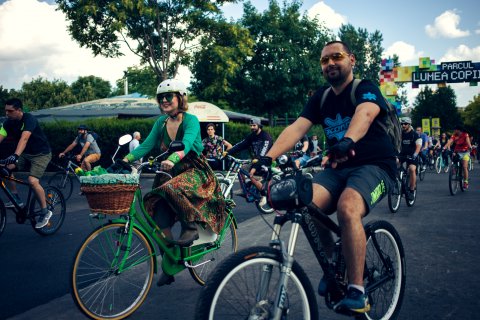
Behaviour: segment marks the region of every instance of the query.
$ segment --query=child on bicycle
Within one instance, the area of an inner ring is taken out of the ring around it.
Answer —
[[[201,140],[200,125],[197,117],[188,113],[187,92],[185,85],[178,80],[168,79],[159,84],[156,98],[163,115],[159,117],[145,141],[123,159],[127,162],[132,162],[146,155],[154,146],[159,145],[162,151],[167,150],[171,140],[181,140],[185,146],[185,150],[172,153],[166,160],[161,161],[161,169],[172,174],[173,178],[169,180],[164,179],[165,175],[157,175],[153,184],[152,191],[145,196],[144,200],[147,211],[152,215],[155,221],[170,242],[183,246],[189,245],[199,237],[196,223],[207,225],[217,234],[222,228],[225,221],[225,201],[218,182],[206,159],[202,154],[203,146]],[[182,229],[179,239],[173,240],[171,228],[176,221],[180,222]],[[157,285],[162,286],[173,282],[175,277],[162,273]]]

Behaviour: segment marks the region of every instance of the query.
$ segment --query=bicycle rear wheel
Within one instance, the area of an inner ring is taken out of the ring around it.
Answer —
[[[48,184],[52,186],[57,187],[62,193],[66,201],[70,198],[73,190],[73,181],[71,177],[68,173],[62,172],[57,172],[49,179]]]
[[[460,186],[461,182],[461,181],[458,180],[458,168],[453,162],[450,166],[449,173],[449,187],[450,193],[452,196],[456,194]]]
[[[6,209],[4,205],[3,201],[0,200],[0,236],[1,236],[5,228],[6,224]]]
[[[150,289],[153,277],[155,255],[145,235],[137,228],[133,227],[131,245],[128,244],[128,235],[125,231],[125,223],[111,223],[99,227],[90,234],[81,245],[75,257],[72,272],[71,282],[73,299],[82,312],[95,319],[119,319],[131,315],[144,301]]]
[[[281,261],[281,253],[277,250],[267,247],[250,247],[232,255],[221,263],[203,288],[196,306],[196,319],[270,319],[278,301],[276,297],[280,275]],[[297,319],[318,319],[318,308],[315,293],[307,276],[298,263],[294,262],[290,275],[288,283],[281,300],[285,305],[283,312],[284,318],[293,317]]]
[[[405,266],[405,258],[403,245],[397,232],[391,224],[385,221],[372,221],[366,225],[365,229],[367,236],[367,241],[364,277],[365,287],[371,306],[371,310],[367,313],[360,316],[363,319],[393,319],[397,318],[400,311],[405,290],[406,273]]]
[[[42,235],[51,235],[55,233],[59,230],[63,223],[65,218],[66,212],[66,202],[62,193],[59,189],[53,186],[45,186],[44,189],[47,206],[47,209],[52,212],[52,215],[48,222],[44,227],[40,228],[35,228],[37,222],[35,218],[39,215],[41,211],[41,207],[35,196],[31,198],[29,207],[30,209],[29,213],[31,216],[30,220],[33,228],[36,232]]]
[[[435,170],[438,174],[441,173],[443,166],[443,160],[442,156],[440,156],[436,158],[435,165]]]
[[[397,179],[395,179],[395,181],[392,187],[392,188],[388,194],[388,204],[389,208],[392,213],[396,213],[400,207],[401,197],[402,192],[401,191],[401,181]]]
[[[195,281],[201,285],[204,285],[210,275],[215,269],[217,265],[221,262],[229,255],[237,251],[238,242],[236,230],[236,227],[233,221],[230,219],[226,223],[227,227],[226,228],[220,243],[219,248],[204,255],[199,259],[192,262],[197,265],[203,262],[210,261],[206,263],[195,268],[190,268],[188,269],[192,277]],[[206,248],[202,246],[202,251]]]
[[[426,171],[426,169],[424,167],[425,165],[422,159],[419,156],[419,160],[417,168],[418,172],[418,174],[420,181],[423,181],[425,177]]]

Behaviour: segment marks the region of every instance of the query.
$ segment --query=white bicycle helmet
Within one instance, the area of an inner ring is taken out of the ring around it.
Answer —
[[[185,85],[180,81],[175,79],[168,79],[163,81],[158,85],[156,93],[157,95],[159,94],[171,92],[178,92],[183,96],[187,96],[187,89]]]

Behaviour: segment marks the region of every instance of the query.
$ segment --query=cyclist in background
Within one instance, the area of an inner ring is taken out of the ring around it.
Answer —
[[[253,159],[258,159],[263,156],[265,156],[272,146],[273,142],[272,138],[267,132],[263,130],[263,126],[259,118],[252,118],[249,122],[251,131],[252,132],[248,135],[241,141],[236,144],[230,149],[222,154],[224,158],[228,154],[234,154],[245,149],[250,148],[250,152]],[[262,186],[260,181],[257,181],[260,179],[251,179],[252,183],[260,190]],[[256,170],[252,167],[250,170],[250,178],[252,178]]]
[[[426,170],[427,160],[426,153],[427,155],[429,143],[428,139],[428,135],[424,132],[422,132],[422,128],[421,127],[417,127],[416,130],[417,134],[419,135],[422,140],[422,146],[419,155],[421,158],[423,162],[422,166],[421,166],[420,170],[424,171]]]
[[[408,201],[412,201],[414,198],[414,192],[416,188],[416,167],[418,163],[418,157],[423,144],[418,132],[414,131],[411,125],[411,118],[407,117],[400,118],[400,120],[402,127],[402,146],[401,151],[399,155],[400,162],[406,162],[409,173],[409,188],[406,192],[406,196]]]
[[[209,123],[206,127],[207,133],[207,137],[202,140],[202,143],[204,148],[203,153],[206,157],[209,163],[213,170],[222,170],[222,164],[221,160],[224,146],[226,150],[233,148],[231,144],[221,136],[215,134],[215,124]]]
[[[461,126],[455,126],[453,134],[443,149],[450,149],[452,143],[455,143],[454,152],[458,154],[461,160],[463,171],[464,182],[463,183],[464,189],[467,189],[469,185],[468,178],[468,163],[470,156],[470,151],[472,147],[469,135]]]
[[[76,155],[76,159],[78,162],[82,161],[81,166],[84,171],[91,171],[91,164],[99,161],[101,156],[101,152],[95,139],[92,134],[88,133],[88,127],[85,125],[78,125],[78,135],[70,145],[62,152],[59,155],[60,158],[64,157],[66,153],[72,150],[78,145],[82,147],[81,151]]]
[[[441,151],[441,155],[445,166],[444,172],[448,172],[449,157],[449,153],[450,151],[444,148],[447,143],[449,139],[445,132],[441,134],[441,135],[434,147],[435,148],[440,150]]]
[[[304,135],[301,140],[298,141],[295,145],[294,149],[296,154],[294,158],[295,164],[297,168],[303,167],[311,157],[310,158],[310,154],[309,150],[311,149],[309,139],[307,135]]]
[[[378,121],[384,121],[387,110],[387,106],[378,87],[371,81],[363,80],[356,89],[357,105],[352,104],[350,95],[354,78],[352,69],[357,60],[346,43],[339,41],[331,41],[322,48],[320,61],[323,75],[330,85],[319,88],[310,98],[299,117],[295,122],[283,130],[271,150],[261,159],[259,167],[268,166],[275,159],[293,147],[314,124],[322,125],[330,151],[322,160],[323,167],[330,161],[329,166],[313,177],[313,189],[312,214],[315,215],[315,207],[328,214],[336,212],[342,235],[342,249],[345,259],[349,282],[347,294],[344,299],[333,307],[337,310],[349,310],[359,313],[364,313],[370,311],[370,306],[363,282],[366,250],[366,237],[363,228],[362,220],[387,193],[395,178],[396,167],[394,147],[389,137],[382,128]],[[331,257],[334,242],[330,231],[319,221],[315,221],[327,256]],[[325,276],[320,281],[318,292],[321,296],[326,294],[328,285]],[[324,91],[329,90],[322,108],[320,108]]]
[[[40,183],[40,179],[43,175],[52,157],[50,147],[46,136],[39,125],[38,120],[31,114],[23,111],[23,105],[20,99],[14,98],[5,101],[5,110],[7,119],[0,130],[0,143],[8,136],[12,136],[18,142],[14,154],[10,155],[6,160],[9,169],[13,169],[16,165],[19,170],[24,170],[29,165],[29,172],[28,181],[34,192],[41,206],[41,212],[36,224],[35,228],[43,228],[48,222],[52,215],[51,211],[47,209],[45,194],[44,190]],[[19,205],[24,206],[18,195],[15,182],[10,181],[9,185],[11,190]],[[15,207],[11,202],[6,202],[5,207]]]

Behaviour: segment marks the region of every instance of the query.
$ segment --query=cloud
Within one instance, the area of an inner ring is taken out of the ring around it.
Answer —
[[[460,22],[460,17],[455,10],[447,10],[439,16],[435,18],[434,25],[426,25],[425,28],[426,34],[432,38],[444,37],[447,38],[456,38],[468,36],[470,33],[467,29],[466,31],[458,29],[458,26]]]
[[[82,48],[68,35],[67,24],[64,14],[56,10],[57,6],[35,0],[9,0],[0,5],[0,42],[3,48],[0,52],[0,85],[9,89],[13,88],[19,89],[23,82],[28,82],[40,76],[51,81],[55,79],[59,79],[70,82],[77,80],[79,76],[95,75],[109,81],[114,85],[115,80],[122,78],[124,70],[129,66],[138,65],[139,61],[137,57],[125,48],[123,52],[125,56],[114,58],[94,57],[89,49]]]
[[[318,22],[324,22],[325,26],[330,29],[339,29],[340,26],[347,23],[347,17],[336,12],[322,1],[320,1],[311,7],[307,12],[307,16],[311,19],[317,18]]]
[[[480,46],[479,46],[472,48],[462,44],[455,48],[452,48],[448,49],[444,56],[442,57],[440,61],[444,62],[453,61],[471,61],[476,62],[480,61]]]
[[[391,57],[395,54],[399,57],[399,61],[403,66],[414,64],[418,64],[419,57],[423,56],[424,52],[421,51],[417,52],[415,50],[415,46],[402,41],[396,41],[390,46],[386,49],[382,58]]]

